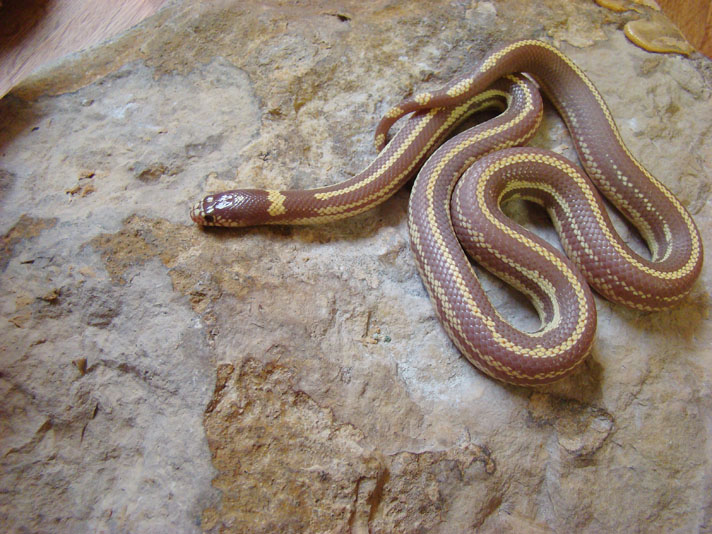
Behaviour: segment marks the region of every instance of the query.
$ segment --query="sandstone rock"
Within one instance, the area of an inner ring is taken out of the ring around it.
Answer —
[[[554,41],[589,74],[607,100],[631,151],[688,206],[711,250],[712,70],[708,59],[648,54],[629,43],[619,29],[627,19],[586,1],[318,2],[302,3],[222,0],[215,2],[175,2],[126,35],[37,74],[0,102],[1,355],[0,520],[8,532],[607,532],[712,531],[712,380],[709,267],[680,309],[653,315],[627,310],[597,298],[599,326],[594,352],[579,373],[559,383],[534,390],[505,386],[482,375],[458,354],[437,322],[410,255],[406,225],[407,189],[370,213],[322,227],[200,231],[188,219],[188,207],[206,192],[232,187],[306,188],[335,182],[359,172],[373,156],[372,132],[381,114],[411,91],[436,87],[470,67],[494,44],[526,36]],[[536,328],[536,317],[526,304],[498,281],[482,274],[489,295],[504,314],[521,327]],[[534,144],[575,157],[562,123],[550,109]],[[523,204],[511,215],[548,238],[556,239],[541,213]],[[635,234],[620,222],[620,231],[638,247]]]

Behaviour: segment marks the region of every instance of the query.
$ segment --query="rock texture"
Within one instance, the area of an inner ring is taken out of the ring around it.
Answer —
[[[480,374],[458,354],[437,322],[409,252],[405,214],[408,190],[355,219],[320,227],[201,231],[188,221],[188,206],[206,192],[237,186],[300,188],[332,183],[357,173],[373,156],[370,137],[381,114],[411,91],[435,87],[472,66],[493,44],[522,37],[544,38],[562,48],[590,75],[606,98],[632,151],[684,201],[699,224],[707,250],[711,249],[712,69],[709,59],[648,54],[626,41],[619,28],[629,19],[583,0],[410,2],[403,0],[298,2],[222,0],[206,2],[176,1],[125,35],[36,75],[0,102],[0,310],[0,429],[0,520],[6,532],[311,532],[712,532],[712,324],[709,315],[712,272],[707,266],[691,296],[675,311],[651,314],[630,311],[598,299],[599,329],[594,351],[582,370],[560,383],[534,390],[504,386]],[[536,328],[532,310],[499,282],[483,275],[490,298],[519,326]],[[534,143],[575,157],[561,121],[550,111]],[[511,215],[555,241],[555,236],[540,212],[521,205]],[[620,231],[638,247],[635,235],[621,222]]]

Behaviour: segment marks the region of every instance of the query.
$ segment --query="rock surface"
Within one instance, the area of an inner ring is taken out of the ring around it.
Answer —
[[[505,386],[482,375],[458,354],[437,322],[410,255],[406,228],[407,191],[355,219],[320,227],[201,231],[188,221],[188,206],[206,192],[239,186],[301,188],[336,182],[357,173],[373,156],[371,136],[381,114],[411,91],[436,87],[475,64],[492,45],[526,36],[553,41],[588,73],[605,96],[632,152],[690,208],[711,251],[712,67],[708,59],[648,54],[626,41],[619,29],[627,19],[583,0],[436,1],[306,2],[224,0],[207,2],[176,1],[127,34],[36,75],[0,102],[0,231],[2,235],[0,320],[0,521],[8,532],[661,532],[712,532],[712,324],[708,291],[712,275],[707,266],[690,297],[676,310],[648,315],[598,300],[598,338],[587,364],[571,378],[537,390]],[[487,292],[502,312],[520,326],[536,328],[536,318],[522,300],[485,275]],[[534,143],[575,157],[561,122],[551,110]],[[523,206],[512,215],[555,240],[541,213]]]

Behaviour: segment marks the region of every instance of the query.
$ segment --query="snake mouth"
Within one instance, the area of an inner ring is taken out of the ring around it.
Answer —
[[[190,216],[193,221],[197,224],[202,225],[206,224],[203,207],[203,202],[202,200],[192,205],[190,212]]]

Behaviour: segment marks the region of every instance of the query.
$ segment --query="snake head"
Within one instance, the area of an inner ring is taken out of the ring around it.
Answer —
[[[265,190],[233,190],[207,196],[192,207],[190,214],[192,220],[202,226],[243,227],[262,224],[268,221],[269,215],[267,211],[269,204]]]

